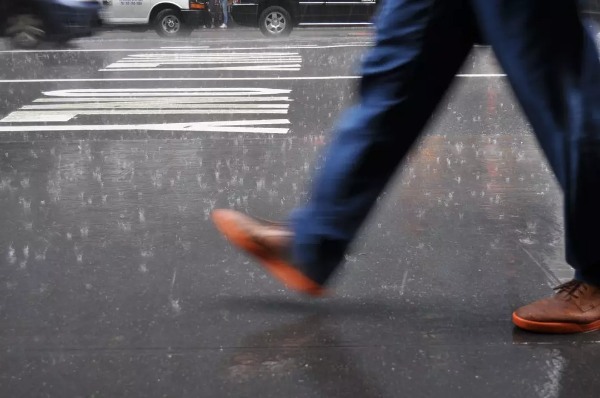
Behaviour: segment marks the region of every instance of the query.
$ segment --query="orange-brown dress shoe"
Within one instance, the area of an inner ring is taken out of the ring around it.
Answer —
[[[231,210],[219,209],[212,212],[212,220],[220,232],[235,245],[258,259],[266,271],[290,288],[305,294],[316,296],[321,296],[325,294],[325,288],[305,275],[291,261],[291,249],[293,233],[286,225],[257,219],[251,217],[239,212]]]
[[[600,288],[591,285],[580,281],[573,280],[555,288],[556,294],[552,296],[532,303],[516,310],[513,314],[513,323],[522,329],[542,333],[575,333],[595,331],[600,329]]]

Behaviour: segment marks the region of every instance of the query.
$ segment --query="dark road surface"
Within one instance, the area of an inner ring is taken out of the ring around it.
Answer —
[[[233,207],[264,218],[280,219],[306,199],[309,180],[331,128],[345,106],[356,100],[357,66],[371,39],[368,30],[298,30],[287,40],[267,41],[253,30],[197,33],[187,41],[167,41],[151,33],[117,32],[78,42],[77,48],[17,52],[0,49],[0,245],[0,397],[540,397],[600,397],[600,333],[543,337],[514,329],[509,318],[514,308],[551,293],[551,288],[573,275],[563,259],[561,195],[489,47],[476,47],[420,143],[385,194],[334,283],[335,295],[320,301],[307,300],[284,290],[219,236],[207,218],[214,207]]]

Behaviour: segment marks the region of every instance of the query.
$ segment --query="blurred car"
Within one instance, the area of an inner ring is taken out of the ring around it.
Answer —
[[[103,22],[108,25],[135,26],[153,26],[157,33],[164,37],[186,36],[195,28],[204,23],[208,16],[208,0],[103,0],[104,9],[102,15]]]
[[[378,0],[333,0],[311,1],[287,0],[234,0],[231,10],[231,14],[235,22],[241,25],[259,27],[264,35],[273,37],[289,35],[295,26],[346,26],[369,25],[376,10]]]
[[[92,35],[101,22],[99,15],[101,4],[96,0],[28,0],[10,1],[2,0],[0,4],[0,35],[10,38],[12,45],[19,48],[33,48],[37,46],[43,41],[48,41],[63,44],[73,39]]]

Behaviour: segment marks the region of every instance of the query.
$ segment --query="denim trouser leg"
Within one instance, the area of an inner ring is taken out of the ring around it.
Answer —
[[[567,260],[576,270],[576,278],[600,286],[600,250],[594,246],[600,241],[600,60],[592,36],[582,25],[578,14],[575,0],[472,0],[481,27],[491,43],[535,132],[565,194],[565,223]]]
[[[428,119],[469,49],[474,37],[474,20],[492,45],[532,126],[565,194],[565,225],[568,261],[576,270],[576,278],[600,286],[600,250],[595,249],[600,221],[600,62],[591,35],[583,27],[577,13],[576,0],[386,0],[378,24],[376,43],[364,63],[360,102],[342,119],[324,165],[314,184],[312,196],[307,206],[294,213],[292,221],[296,237],[294,244],[294,260],[316,281],[325,281],[342,259],[344,253],[385,185]]]
[[[223,22],[226,26],[228,23],[228,4],[227,0],[221,0],[221,4],[223,15]]]
[[[428,120],[472,46],[475,33],[473,16],[467,0],[385,0],[377,24],[376,45],[369,53],[363,66],[360,102],[346,113],[337,128],[336,137],[330,146],[325,163],[315,181],[309,203],[292,215],[291,221],[296,236],[293,249],[294,261],[316,282],[324,282],[343,258],[344,253],[379,195]]]

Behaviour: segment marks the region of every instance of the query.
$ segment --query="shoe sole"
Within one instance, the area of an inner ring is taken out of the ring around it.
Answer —
[[[212,213],[212,220],[219,231],[234,245],[255,257],[262,264],[263,268],[275,278],[280,281],[289,288],[304,294],[316,297],[320,297],[326,295],[326,289],[303,274],[291,265],[276,256],[260,245],[256,243],[248,233],[244,229],[239,227],[236,222],[227,216],[230,211],[216,211]]]
[[[600,320],[589,323],[583,324],[563,322],[541,322],[528,320],[520,317],[513,312],[512,317],[513,323],[520,328],[526,330],[539,333],[566,334],[590,332],[600,330]]]

